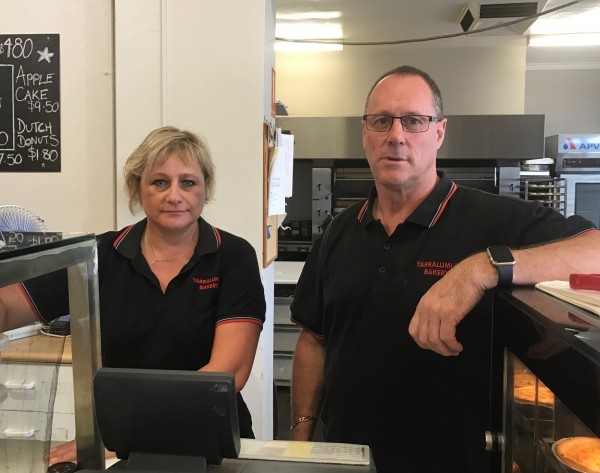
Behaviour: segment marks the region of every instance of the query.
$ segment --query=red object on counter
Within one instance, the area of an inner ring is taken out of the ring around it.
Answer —
[[[600,291],[600,274],[570,274],[569,280],[570,288],[574,289],[593,290]]]

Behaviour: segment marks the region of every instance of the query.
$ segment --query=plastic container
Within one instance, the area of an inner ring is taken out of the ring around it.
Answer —
[[[582,290],[591,290],[600,291],[600,274],[570,274],[569,280],[569,284],[571,289]]]

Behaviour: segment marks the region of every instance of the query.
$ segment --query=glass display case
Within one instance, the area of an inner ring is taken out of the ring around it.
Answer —
[[[495,304],[496,349],[502,349],[503,381],[503,407],[502,424],[499,428],[503,442],[502,473],[517,472],[527,473],[576,472],[595,473],[600,472],[600,370],[600,317],[532,288],[521,288],[498,293]]]
[[[80,234],[1,232],[0,237],[0,287],[26,280],[66,268],[68,275],[74,405],[77,447],[79,466],[89,468],[104,468],[104,451],[95,419],[92,398],[93,377],[100,365],[100,336],[99,325],[96,239],[93,234]],[[32,435],[23,434],[21,439],[0,436],[1,448],[5,449],[4,462],[16,458],[20,463],[3,465],[7,471],[19,471],[24,456],[12,455],[15,451],[31,451],[34,443],[47,441],[52,429],[52,416],[50,411],[46,412],[28,432]],[[4,411],[0,411],[0,422],[7,423],[12,415],[23,420],[28,414],[25,402],[15,403],[16,407],[7,406],[9,400],[5,400]],[[56,384],[40,378],[39,391],[46,395],[48,404],[54,401]],[[45,472],[36,460],[28,471],[34,472]],[[26,401],[30,394],[22,390],[15,398],[19,401]],[[10,427],[3,426],[0,434],[11,433]],[[29,458],[39,454],[35,452],[23,454]],[[0,379],[0,386],[11,381]],[[33,367],[26,366],[31,374]]]

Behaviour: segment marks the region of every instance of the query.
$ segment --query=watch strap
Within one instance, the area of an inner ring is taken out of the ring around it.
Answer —
[[[497,286],[501,287],[506,287],[512,285],[513,275],[513,264],[497,264],[496,267],[498,271],[499,277]]]

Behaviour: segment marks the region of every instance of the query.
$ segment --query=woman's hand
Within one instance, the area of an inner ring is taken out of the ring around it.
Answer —
[[[70,462],[77,463],[77,451],[76,444],[75,440],[73,440],[57,446],[51,449],[48,455],[49,465],[62,462]]]
[[[62,462],[68,462],[77,463],[77,451],[76,442],[77,441],[73,440],[57,446],[51,449],[49,453],[47,458],[49,465]],[[115,452],[105,450],[105,458],[112,458],[116,456]]]

